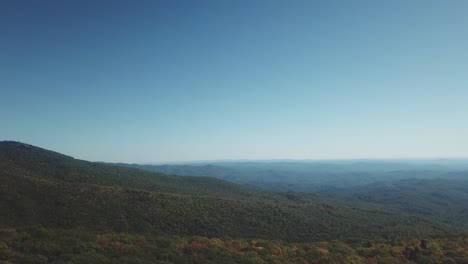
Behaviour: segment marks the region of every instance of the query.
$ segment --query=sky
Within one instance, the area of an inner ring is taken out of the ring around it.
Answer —
[[[397,0],[393,1],[302,1],[298,0],[128,1],[38,1],[0,0],[0,140],[20,141],[91,161],[132,162],[140,163],[236,159],[326,159],[468,157],[468,5],[468,1]]]

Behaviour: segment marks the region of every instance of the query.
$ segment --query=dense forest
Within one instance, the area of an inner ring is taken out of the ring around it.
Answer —
[[[468,161],[463,159],[443,159],[439,160],[402,160],[374,161],[370,160],[326,161],[236,162],[216,162],[196,164],[150,165],[126,164],[119,164],[125,166],[143,169],[148,171],[169,173],[175,175],[190,175],[194,176],[207,175],[271,191],[288,191],[326,195],[366,207],[370,206],[383,208],[383,210],[407,214],[420,217],[428,217],[458,227],[467,228],[468,218]]]
[[[467,263],[468,250],[464,222],[467,214],[464,204],[467,192],[461,176],[453,177],[461,182],[443,184],[434,179],[408,181],[390,186],[373,183],[375,192],[363,187],[353,187],[344,192],[335,193],[275,192],[208,177],[174,176],[124,166],[83,161],[54,152],[18,142],[0,142],[0,206],[2,210],[0,221],[0,263],[406,263]],[[438,204],[431,198],[437,191],[427,192],[428,188],[437,188],[443,191],[457,190],[446,195],[445,204]],[[405,197],[413,202],[404,202]]]
[[[360,240],[356,239],[301,243],[288,243],[275,240],[252,239],[214,238],[199,236],[175,236],[121,233],[112,232],[108,233],[84,229],[50,229],[38,228],[8,228],[0,229],[0,263],[4,264],[19,263],[80,263],[129,263],[140,264],[159,263],[163,264],[178,263],[182,264],[195,263],[229,264],[240,263],[250,264],[285,263],[299,263],[303,264],[324,263],[340,264],[345,263],[379,263],[384,264],[407,263],[423,263],[464,264],[468,263],[468,235],[406,239],[402,240]]]

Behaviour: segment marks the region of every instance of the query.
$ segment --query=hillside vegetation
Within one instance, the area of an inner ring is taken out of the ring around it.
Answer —
[[[404,215],[322,202],[317,202],[307,196],[278,194],[264,192],[215,179],[171,176],[146,172],[138,170],[82,161],[27,145],[7,142],[2,144],[0,151],[2,159],[0,177],[3,183],[1,187],[1,204],[7,217],[3,218],[1,224],[5,226],[28,226],[35,225],[58,228],[68,228],[79,226],[102,231],[145,232],[181,235],[202,235],[216,237],[248,237],[278,239],[293,241],[312,241],[341,238],[357,237],[368,238],[385,236],[397,236],[433,234],[455,231],[455,228],[444,225],[425,219],[412,218]]]
[[[360,263],[376,261],[380,263],[401,263],[429,258],[450,263],[465,260],[466,238],[455,235],[456,241],[452,245],[443,236],[459,233],[462,229],[450,222],[440,221],[436,218],[411,215],[407,212],[391,209],[361,201],[354,203],[323,195],[300,193],[275,193],[207,177],[190,177],[172,176],[119,166],[83,161],[54,152],[18,142],[0,142],[0,206],[2,213],[0,220],[0,263],[155,263],[250,263]],[[432,241],[429,247],[416,249],[415,242],[404,242],[414,239],[430,238],[435,235],[442,236]]]
[[[451,236],[443,238],[439,237],[419,238],[400,240],[380,240],[376,241],[362,240],[354,240],[307,243],[287,243],[279,241],[258,239],[209,238],[200,236],[157,236],[145,234],[114,233],[101,233],[83,229],[56,229],[34,228],[21,229],[9,228],[0,230],[0,263],[5,264],[53,263],[86,264],[100,263],[109,264],[131,263],[146,264],[155,263],[168,264],[172,263],[181,264],[200,264],[204,263],[213,264],[241,264],[293,263],[308,264],[327,263],[340,264],[377,263],[381,264],[420,263],[468,264],[468,239],[466,235]]]
[[[402,213],[431,219],[464,229],[468,228],[468,180],[467,159],[447,159],[445,160],[419,160],[355,161],[298,161],[260,162],[215,162],[208,164],[148,165],[128,164],[123,165],[151,171],[159,171],[179,175],[188,175],[197,176],[205,174],[219,178],[268,190],[284,191],[286,190],[298,192],[319,194],[331,196],[354,206],[378,208],[396,213]]]

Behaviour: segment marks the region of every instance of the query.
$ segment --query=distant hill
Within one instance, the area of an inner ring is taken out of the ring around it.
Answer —
[[[468,172],[465,159],[447,159],[442,160],[363,161],[335,161],[321,162],[299,161],[259,162],[217,162],[206,164],[149,165],[127,164],[121,165],[152,171],[157,171],[177,175],[190,175],[194,176],[207,175],[246,185],[255,186],[266,190],[311,192],[325,194],[347,201],[353,205],[368,206],[374,206],[395,212],[428,217],[445,223],[463,228],[468,228]]]
[[[362,186],[350,188],[345,190],[331,191],[334,196],[340,196],[349,201],[363,202],[369,204],[385,206],[387,209],[422,216],[428,216],[450,224],[462,227],[468,230],[468,170],[444,175],[444,177],[433,179],[406,179],[389,182],[380,182]]]
[[[288,193],[273,193],[247,187],[208,177],[187,177],[171,176],[136,169],[78,160],[61,154],[18,142],[0,142],[0,203],[4,217],[0,218],[0,227],[17,227],[40,226],[48,228],[75,228],[79,227],[102,232],[129,232],[174,235],[201,235],[211,237],[226,237],[280,239],[290,241],[314,241],[344,238],[368,238],[412,236],[456,232],[457,228],[425,218],[413,217],[404,214],[367,207],[352,206],[334,199],[312,194]]]
[[[374,160],[314,161],[278,161],[274,162],[266,161],[262,162],[256,161],[246,162],[248,161],[217,162],[186,164],[151,165],[129,164],[119,164],[119,165],[172,175],[187,176],[209,176],[245,185],[249,185],[272,191],[319,192],[333,188],[337,189],[368,185],[378,182],[390,182],[405,179],[431,179],[448,176],[453,172],[468,171],[468,160],[458,159],[443,159],[441,160]]]
[[[194,177],[176,177],[170,176],[160,173],[151,173],[140,170],[132,169],[121,166],[114,166],[107,164],[78,160],[71,157],[47,150],[18,142],[5,141],[0,143],[0,166],[2,166],[4,173],[11,173],[24,172],[22,175],[73,183],[82,183],[95,184],[109,186],[117,186],[169,193],[181,193],[196,195],[221,195],[224,197],[245,197],[262,195],[268,196],[268,192],[263,192],[214,178],[206,177],[192,178]]]

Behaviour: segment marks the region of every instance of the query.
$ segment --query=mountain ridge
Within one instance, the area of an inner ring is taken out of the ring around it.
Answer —
[[[104,231],[159,233],[169,235],[202,235],[210,237],[225,237],[280,239],[290,241],[316,241],[350,237],[373,238],[387,236],[404,236],[455,233],[457,228],[430,220],[386,211],[371,207],[350,206],[343,202],[312,194],[268,192],[208,177],[194,177],[172,176],[135,169],[74,159],[70,157],[25,144],[11,143],[0,143],[0,178],[4,183],[0,190],[2,207],[8,215],[0,224],[7,227],[13,225],[25,226],[38,224],[48,228],[69,228],[79,226]]]

